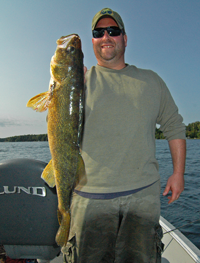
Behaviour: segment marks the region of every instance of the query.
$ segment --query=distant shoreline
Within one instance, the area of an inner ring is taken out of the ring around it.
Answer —
[[[4,138],[0,138],[0,142],[24,142],[41,141],[48,141],[48,139],[47,134],[39,134],[37,135],[29,134],[27,135],[23,135],[15,136]]]
[[[23,135],[15,136],[4,138],[0,138],[0,142],[25,142],[30,141],[28,142],[35,141],[48,141],[48,137],[47,134],[40,134],[36,135],[32,134],[27,134],[29,135]],[[186,128],[186,138],[189,139],[200,139],[200,122],[198,121],[187,125]],[[165,139],[165,138],[162,132],[159,128],[156,128],[155,133],[155,138],[158,139]]]

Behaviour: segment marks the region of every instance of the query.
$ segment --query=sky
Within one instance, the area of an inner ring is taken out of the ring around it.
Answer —
[[[93,53],[91,27],[91,22],[94,15],[103,8],[108,7],[119,13],[124,21],[128,40],[125,56],[125,62],[140,68],[151,69],[160,75],[167,85],[177,105],[186,125],[196,121],[200,121],[200,43],[200,0],[105,0],[97,1],[89,0],[7,0],[0,2],[1,13],[0,20],[0,125],[0,138],[28,134],[47,134],[46,113],[38,113],[25,106],[27,102],[31,97],[48,90],[50,75],[50,61],[56,49],[56,40],[63,36],[74,33],[78,34],[82,41],[82,48],[84,55],[84,64],[89,68],[97,63]]]

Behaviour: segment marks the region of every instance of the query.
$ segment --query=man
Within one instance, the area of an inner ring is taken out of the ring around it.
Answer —
[[[155,131],[156,123],[160,124],[169,144],[173,161],[174,171],[168,181],[163,195],[167,195],[171,190],[172,194],[169,198],[169,204],[178,199],[184,188],[185,144],[185,127],[182,122],[182,117],[178,114],[178,110],[163,80],[155,73],[149,70],[144,70],[125,64],[124,56],[127,40],[124,24],[119,14],[106,7],[95,15],[92,22],[92,28],[93,36],[92,40],[94,52],[98,62],[97,66],[91,68],[86,74],[86,94],[85,125],[82,146],[82,155],[85,163],[86,173],[83,177],[74,191],[71,206],[71,224],[69,240],[67,246],[62,249],[67,262],[92,263],[108,262],[123,263],[161,262],[161,254],[162,246],[161,242],[162,232],[159,224],[160,208],[160,180],[157,162],[155,158]]]

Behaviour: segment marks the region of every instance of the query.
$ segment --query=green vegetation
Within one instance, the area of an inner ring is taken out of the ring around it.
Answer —
[[[200,122],[198,121],[187,125],[186,128],[186,137],[192,139],[200,139]]]
[[[26,135],[16,136],[5,138],[0,138],[0,142],[15,142],[34,141],[48,141],[47,134],[42,134],[38,135]],[[186,128],[186,137],[189,139],[200,139],[200,122],[198,121],[187,125]],[[162,132],[159,128],[156,128],[155,134],[155,138],[158,139],[165,139],[165,138]]]
[[[48,141],[47,134],[40,134],[38,135],[24,135],[16,136],[0,139],[0,142],[17,142],[32,141]]]
[[[155,138],[158,139],[165,139],[165,136],[164,136],[162,131],[158,128],[156,128],[155,134]]]
[[[200,139],[200,123],[198,120],[197,122],[191,123],[186,126],[186,137],[189,139]],[[165,138],[161,130],[156,128],[155,137],[157,139],[165,139]]]

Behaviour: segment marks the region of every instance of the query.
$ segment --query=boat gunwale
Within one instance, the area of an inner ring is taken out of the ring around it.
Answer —
[[[187,254],[195,260],[195,262],[200,263],[200,250],[186,237],[181,233],[178,229],[174,230],[173,229],[175,228],[171,223],[161,216],[160,217],[160,223],[161,227],[166,231],[162,234],[164,235],[165,233],[171,236],[176,242],[180,244],[180,245],[187,253]],[[171,231],[172,232],[166,233],[169,231]],[[165,250],[164,248],[164,250],[163,253]]]

